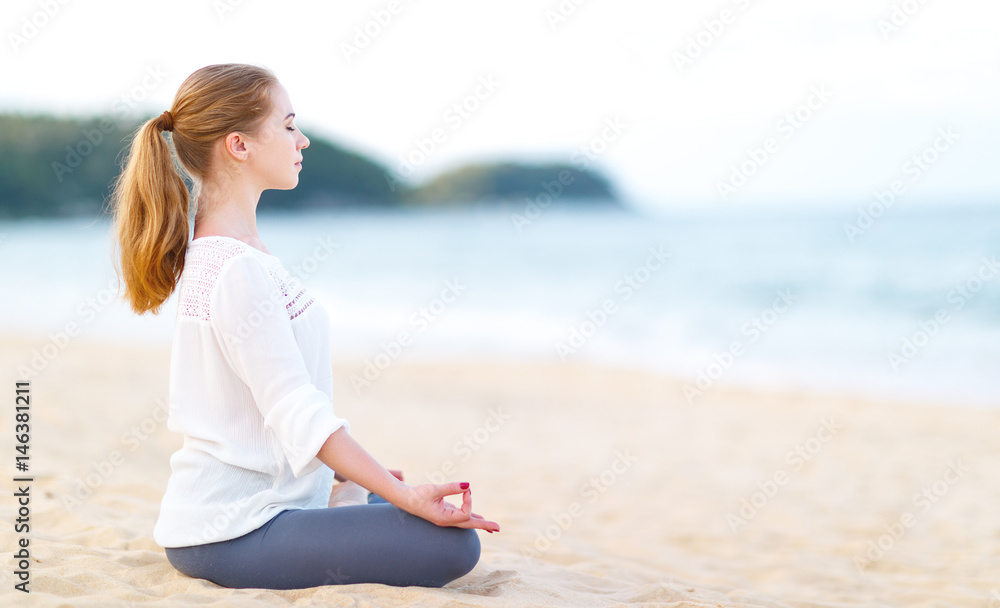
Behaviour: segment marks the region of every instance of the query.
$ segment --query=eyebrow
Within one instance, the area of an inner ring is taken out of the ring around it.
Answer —
[[[294,111],[293,113],[290,113],[283,119],[286,120],[291,117],[294,117],[295,115]]]

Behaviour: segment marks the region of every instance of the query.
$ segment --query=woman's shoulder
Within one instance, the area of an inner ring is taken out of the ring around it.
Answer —
[[[207,236],[194,239],[188,243],[184,258],[184,265],[178,288],[179,296],[179,315],[209,321],[211,314],[211,299],[224,269],[234,263],[241,262],[260,265],[268,269],[281,262],[276,258],[235,238],[222,236]],[[274,276],[273,270],[267,273]]]
[[[256,248],[238,239],[222,236],[209,236],[196,238],[188,244],[180,287],[179,313],[183,315],[209,320],[211,316],[212,298],[219,287],[220,279],[227,270],[233,270],[238,276],[238,287],[244,290],[247,286],[247,276],[265,282],[267,290],[276,290],[279,298],[283,299],[293,318],[311,304],[313,299],[299,282],[286,271],[279,258]]]
[[[243,263],[257,265],[268,269],[270,273],[276,277],[285,273],[279,258],[254,247],[247,243],[236,238],[223,236],[208,236],[198,238],[189,242],[185,255],[184,274],[215,278],[222,272],[229,262],[238,260]]]
[[[224,262],[228,259],[241,254],[254,254],[265,260],[279,260],[276,256],[263,251],[241,240],[226,236],[214,235],[199,237],[194,239],[188,243],[185,259],[191,256],[200,260],[210,260]]]

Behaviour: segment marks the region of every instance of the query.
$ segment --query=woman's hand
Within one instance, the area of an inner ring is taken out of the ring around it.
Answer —
[[[410,486],[402,481],[402,472],[397,470],[389,471],[380,464],[342,427],[330,435],[317,454],[317,458],[334,471],[339,471],[345,479],[349,478],[359,485],[383,498],[391,504],[404,511],[443,527],[477,528],[492,532],[499,531],[499,525],[471,511],[471,492],[467,483],[429,484]],[[461,509],[445,501],[444,496],[463,493],[463,500]]]
[[[482,529],[491,533],[499,531],[499,525],[495,522],[489,521],[471,511],[471,489],[465,484],[455,482],[446,484],[424,484],[417,486],[409,486],[396,506],[410,513],[443,527],[453,527]],[[444,500],[445,496],[452,495],[462,493],[462,505],[460,509]]]

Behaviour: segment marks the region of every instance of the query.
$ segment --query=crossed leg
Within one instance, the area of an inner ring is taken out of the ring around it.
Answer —
[[[470,572],[479,560],[481,547],[477,532],[472,529],[439,526],[401,510],[373,494],[368,497],[370,504],[357,504],[332,508],[284,510],[258,529],[236,539],[188,547],[166,549],[167,558],[177,570],[192,577],[205,579],[230,588],[294,589],[336,584],[379,583],[396,586],[440,587]]]

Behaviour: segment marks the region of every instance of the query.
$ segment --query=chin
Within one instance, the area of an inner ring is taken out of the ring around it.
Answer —
[[[285,181],[280,185],[274,187],[273,189],[284,190],[288,190],[293,189],[297,186],[299,181],[297,175],[295,177]]]

